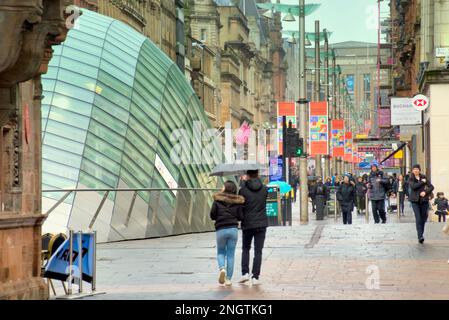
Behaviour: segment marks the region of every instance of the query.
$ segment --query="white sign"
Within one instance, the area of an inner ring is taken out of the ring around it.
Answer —
[[[436,48],[435,55],[436,58],[444,58],[449,56],[449,47],[445,47],[447,48]]]
[[[421,112],[417,110],[413,107],[412,99],[408,98],[391,98],[391,126],[404,125],[417,125],[421,124]]]
[[[430,103],[429,98],[423,95],[420,94],[415,96],[412,99],[412,103],[414,108],[419,111],[423,111],[427,109],[429,107]]]
[[[156,153],[155,166],[156,168],[161,175],[164,180],[167,184],[169,188],[178,188],[178,184],[165,165],[162,161],[160,157]],[[173,190],[173,192],[176,197],[177,192],[176,190]]]

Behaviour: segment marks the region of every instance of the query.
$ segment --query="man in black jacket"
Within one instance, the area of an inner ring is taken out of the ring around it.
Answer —
[[[421,169],[418,164],[413,166],[413,170],[411,175],[408,181],[409,189],[409,201],[411,202],[415,217],[416,221],[416,227],[417,231],[418,239],[421,244],[424,243],[424,234],[425,224],[428,218],[429,201],[431,197],[434,187],[425,175],[421,174]]]
[[[254,255],[252,271],[252,284],[255,285],[259,284],[259,277],[261,268],[262,256],[262,252],[264,244],[266,232],[268,225],[268,219],[266,213],[266,201],[268,193],[267,187],[263,184],[258,175],[258,171],[247,171],[248,179],[242,185],[239,194],[245,198],[245,202],[243,210],[243,218],[241,226],[243,235],[242,238],[242,278],[239,283],[244,283],[250,280],[249,269],[249,256],[253,237],[254,239]]]

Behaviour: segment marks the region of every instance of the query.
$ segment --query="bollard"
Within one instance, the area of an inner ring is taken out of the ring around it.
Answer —
[[[83,252],[82,248],[82,231],[79,231],[78,234],[79,238],[78,239],[78,248],[79,266],[79,293],[81,294],[83,290],[83,282],[82,278],[83,270],[82,261],[83,263],[82,252]]]
[[[68,286],[67,295],[72,295],[72,279],[73,281],[72,273],[73,255],[73,230],[70,229],[69,232],[69,267]]]
[[[337,220],[337,207],[338,209],[337,202],[337,198],[335,194],[334,203],[334,217],[336,222]]]

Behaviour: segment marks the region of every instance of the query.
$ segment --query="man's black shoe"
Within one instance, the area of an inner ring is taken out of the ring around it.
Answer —
[[[424,242],[424,238],[420,238],[419,241],[419,243],[423,244]]]

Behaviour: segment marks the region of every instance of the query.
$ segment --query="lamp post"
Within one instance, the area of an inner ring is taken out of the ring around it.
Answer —
[[[307,140],[305,139],[308,127],[306,109],[308,102],[306,96],[305,66],[305,32],[300,32],[299,51],[299,110],[300,137],[304,138],[304,147],[307,151]],[[300,224],[307,224],[309,219],[308,214],[308,201],[307,168],[307,156],[301,156],[299,160],[300,164],[300,191],[301,195],[300,212]],[[299,19],[299,30],[305,30],[305,11],[304,13],[305,0],[299,0],[300,12]]]
[[[325,89],[325,97],[327,104],[328,114],[328,118],[329,116],[329,104],[328,106],[329,100],[329,56],[328,58],[329,53],[328,38],[327,33],[327,29],[323,30],[325,41],[324,45],[325,57],[324,61]],[[328,154],[324,156],[325,162],[324,173],[324,177],[326,177],[330,176],[330,163],[329,154]],[[327,140],[328,146],[328,151],[330,151],[329,145],[330,135],[330,127],[328,122],[328,142]]]
[[[320,101],[320,93],[321,89],[320,82],[320,21],[316,19],[315,24],[315,68],[314,91],[314,99],[316,102]],[[322,168],[321,155],[315,155],[315,162],[316,176],[322,177]]]
[[[333,87],[332,85],[333,92],[332,105],[332,109],[331,118],[335,120],[336,118],[337,120],[337,109],[336,111],[337,105],[337,77],[336,64],[336,60],[335,49],[332,49],[332,79]],[[332,157],[332,168],[333,174],[336,174],[338,170],[337,167],[337,162],[335,157]],[[329,128],[331,127],[330,125]]]

